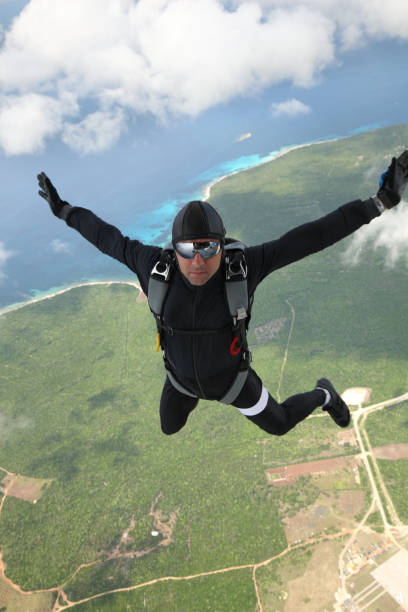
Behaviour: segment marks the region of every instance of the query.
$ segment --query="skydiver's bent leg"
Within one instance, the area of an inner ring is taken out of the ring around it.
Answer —
[[[234,406],[251,421],[270,434],[279,435],[284,435],[298,423],[303,420],[312,413],[315,408],[323,405],[326,399],[325,393],[320,389],[315,389],[312,391],[292,396],[280,404],[270,395],[262,383],[256,372],[250,369],[247,380],[241,392],[232,405]]]
[[[164,433],[170,435],[179,431],[186,423],[190,412],[197,406],[198,398],[189,397],[175,389],[166,376],[166,379],[162,393],[160,404],[160,412],[161,428]]]

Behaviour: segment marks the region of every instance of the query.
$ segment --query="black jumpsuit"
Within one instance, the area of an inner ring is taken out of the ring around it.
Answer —
[[[190,397],[176,390],[166,377],[160,405],[161,426],[164,433],[171,434],[180,430],[186,422],[189,414],[197,405],[198,399],[219,400],[231,386],[240,363],[240,354],[233,355],[230,350],[232,338],[231,321],[225,294],[223,265],[205,285],[194,286],[176,269],[163,309],[163,319],[166,326],[176,329],[220,329],[220,333],[203,335],[173,335],[163,332],[162,343],[171,369],[181,384],[197,397]],[[275,240],[246,249],[249,295],[253,295],[258,284],[271,272],[323,249],[344,238],[380,214],[370,198],[365,201],[357,200],[344,205],[320,219],[301,225]],[[315,390],[291,397],[280,404],[271,397],[254,371],[250,369],[245,385],[233,404],[250,420],[269,433],[283,435],[325,401],[324,391]],[[68,225],[74,228],[100,250],[128,266],[138,277],[142,288],[146,295],[151,271],[160,256],[161,248],[144,244],[123,236],[119,230],[103,221],[88,209],[73,206],[66,219]]]

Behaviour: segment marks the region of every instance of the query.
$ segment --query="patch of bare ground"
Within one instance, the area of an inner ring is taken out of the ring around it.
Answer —
[[[52,481],[52,479],[39,479],[8,473],[4,478],[1,485],[5,491],[7,489],[7,495],[35,504],[41,497]]]
[[[277,338],[281,330],[284,326],[288,317],[284,317],[282,318],[278,318],[271,321],[260,326],[253,327],[253,329],[256,339],[259,344],[267,343]]]
[[[325,474],[338,471],[342,469],[354,470],[356,465],[356,459],[353,457],[338,457],[336,458],[320,460],[288,465],[278,468],[273,468],[266,471],[268,480],[271,484],[279,486],[293,482],[301,475],[310,475]]]
[[[343,445],[348,444],[351,446],[357,446],[357,441],[355,433],[356,432],[352,429],[346,429],[348,430],[343,430],[338,432],[337,436],[338,440],[338,444],[341,446],[345,446]]]
[[[288,544],[292,545],[327,532],[328,530],[338,532],[342,530],[351,528],[354,523],[354,518],[362,509],[364,505],[364,495],[362,491],[356,490],[346,490],[339,493],[337,497],[333,494],[327,495],[319,495],[315,503],[302,509],[293,516],[285,516],[282,520],[286,537]]]
[[[401,443],[399,444],[394,444],[381,447],[374,447],[373,451],[377,459],[385,459],[394,460],[408,458],[408,443]]]
[[[337,499],[333,497],[333,504],[332,502],[333,511],[346,519],[352,519],[361,512],[364,507],[365,499],[364,491],[358,490],[346,490],[340,492]]]
[[[330,508],[325,500],[318,499],[316,503],[299,511],[291,517],[284,517],[282,520],[286,539],[289,545],[296,544],[307,540],[317,534],[322,532],[326,529],[334,526],[335,522],[331,514]]]
[[[333,541],[326,541],[319,544],[316,548],[307,566],[304,574],[300,577],[289,581],[287,587],[287,597],[284,610],[288,612],[300,611],[305,612],[320,612],[326,609],[332,609],[332,604],[334,596],[339,584],[338,561],[338,556],[341,548],[339,544]]]
[[[372,390],[371,388],[363,387],[353,387],[345,390],[341,395],[344,401],[349,405],[362,406],[362,404],[370,401]]]
[[[131,533],[137,522],[132,518],[129,525],[122,534],[116,547],[110,551],[100,551],[104,556],[104,561],[121,558],[135,558],[144,556],[154,551],[159,547],[164,547],[169,546],[172,542],[174,529],[177,522],[177,511],[172,511],[167,515],[159,508],[155,508],[162,495],[161,491],[151,504],[148,516],[153,517],[153,527],[162,537],[156,545],[137,550],[126,550],[131,543],[132,539]]]
[[[160,532],[163,538],[159,543],[160,546],[168,546],[173,540],[173,534],[174,530],[177,520],[177,511],[170,512],[167,518],[161,509],[154,510],[156,505],[162,495],[161,491],[152,504],[148,515],[153,517],[153,525],[156,530]]]

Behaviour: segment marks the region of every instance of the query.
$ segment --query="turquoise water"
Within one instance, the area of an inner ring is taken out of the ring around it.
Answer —
[[[221,177],[245,170],[270,161],[285,152],[299,146],[306,146],[318,142],[332,140],[370,130],[376,129],[383,126],[385,122],[377,122],[350,131],[345,135],[332,134],[326,137],[315,139],[301,144],[294,144],[263,154],[253,154],[241,156],[218,164],[199,174],[187,182],[186,190],[177,197],[165,200],[152,210],[139,213],[135,212],[135,220],[120,228],[123,234],[148,244],[154,244],[162,246],[169,241],[171,234],[171,226],[175,215],[184,203],[196,199],[203,199],[208,186]],[[81,244],[78,249],[84,249],[86,256],[76,253],[56,269],[47,264],[42,270],[42,282],[45,286],[48,280],[49,286],[43,289],[31,288],[26,291],[23,300],[18,301],[10,299],[2,303],[6,308],[23,303],[32,299],[47,296],[78,283],[90,281],[119,280],[136,280],[135,276],[124,266],[94,250],[93,247],[85,246],[82,238],[78,236],[78,240]],[[55,283],[54,279],[61,282]]]
[[[123,229],[124,233],[145,243],[164,245],[170,239],[172,222],[176,213],[186,202],[197,199],[204,199],[208,186],[222,177],[252,168],[258,165],[271,161],[286,151],[298,146],[304,146],[322,140],[317,139],[301,145],[290,145],[265,154],[254,154],[243,156],[217,164],[192,179],[187,185],[193,189],[182,194],[179,198],[166,200],[154,210],[138,215],[134,223],[126,225]],[[338,136],[331,136],[323,140],[328,140],[338,138]]]

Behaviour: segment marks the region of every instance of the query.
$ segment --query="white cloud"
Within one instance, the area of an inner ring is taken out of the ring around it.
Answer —
[[[0,241],[0,285],[7,277],[7,276],[4,270],[5,267],[8,259],[17,253],[14,251],[7,250],[5,245],[4,242]]]
[[[252,137],[252,133],[249,132],[247,133],[242,134],[236,138],[233,142],[236,143],[238,143],[246,140],[251,138]]]
[[[307,114],[311,112],[311,107],[307,105],[296,99],[293,98],[280,103],[273,103],[271,106],[272,113],[274,117],[287,116],[294,116]]]
[[[69,243],[63,241],[57,238],[58,239],[53,239],[50,244],[51,248],[54,253],[71,253],[71,248],[69,244]]]
[[[351,49],[363,45],[370,39],[397,38],[407,41],[408,35],[408,3],[403,0],[390,0],[386,3],[382,0],[307,0],[307,4],[303,0],[258,0],[258,3],[266,13],[278,8],[289,9],[304,4],[311,11],[316,11],[327,18],[336,25],[336,29],[339,36],[341,49]],[[232,6],[237,7],[247,0],[232,0]]]
[[[69,115],[76,113],[76,104],[66,98],[57,100],[49,96],[35,93],[25,93],[21,95],[0,96],[0,145],[8,155],[27,153],[32,153],[43,148],[46,139],[52,136],[60,131],[64,114]]]
[[[109,149],[116,143],[125,125],[124,116],[124,112],[120,109],[114,109],[116,110],[105,112],[98,111],[89,115],[79,123],[65,125],[62,138],[64,142],[74,150],[82,154],[95,153]]]
[[[379,250],[383,252],[386,266],[390,267],[394,267],[397,263],[404,262],[408,265],[408,202],[401,202],[398,206],[386,212],[380,217],[374,220],[368,225],[363,226],[353,236],[350,244],[343,257],[345,262],[353,265],[359,262],[362,254],[368,250]]]
[[[125,118],[133,114],[150,113],[162,120],[178,114],[195,115],[211,107],[240,95],[250,95],[283,80],[306,88],[312,86],[327,66],[336,61],[341,50],[353,48],[370,40],[388,37],[408,40],[408,3],[401,0],[310,0],[160,0],[71,0],[67,2],[47,0],[30,0],[11,24],[0,44],[0,145],[7,154],[29,153],[41,149],[49,138],[60,135],[69,146],[82,153],[98,152],[112,146],[126,127]],[[95,126],[101,120],[100,134]],[[72,123],[73,116],[77,116],[78,124]]]

